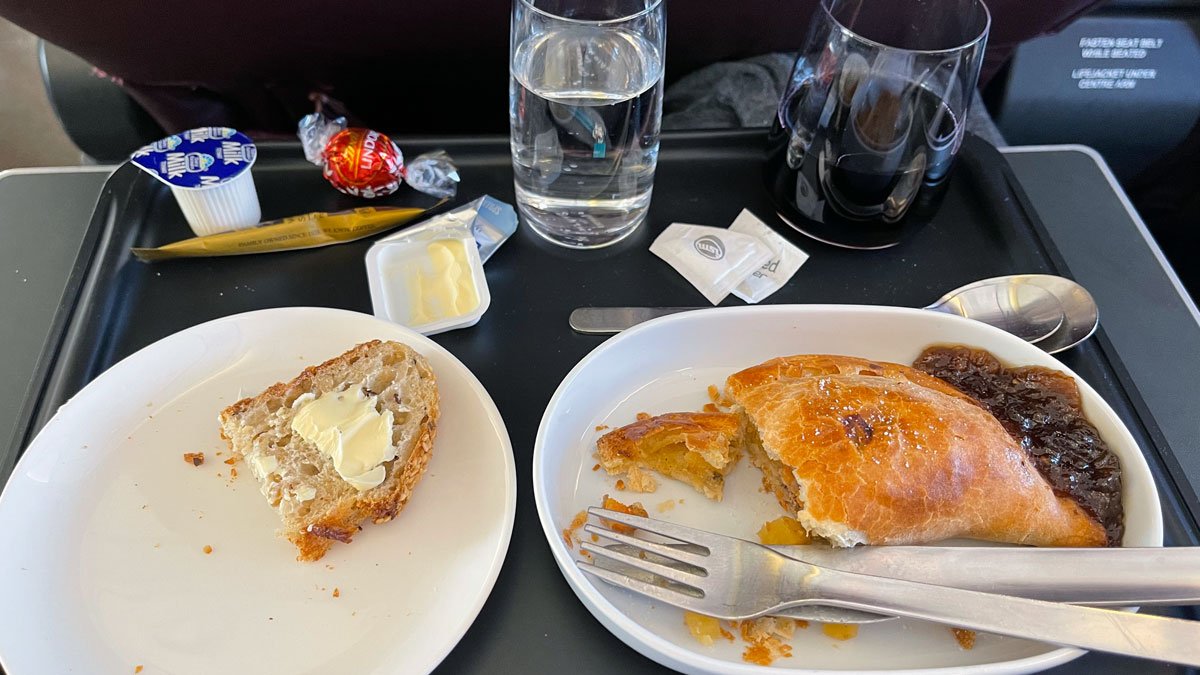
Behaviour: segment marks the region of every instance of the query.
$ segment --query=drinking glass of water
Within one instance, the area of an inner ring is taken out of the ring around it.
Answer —
[[[780,216],[795,228],[819,240],[846,247],[868,249],[889,247],[932,217],[940,201],[948,174],[964,133],[966,116],[979,73],[991,19],[982,0],[822,0],[811,22],[808,39],[798,57],[769,135],[766,179]]]
[[[510,102],[511,144],[518,209],[525,223],[544,238],[567,247],[594,248],[612,244],[631,234],[645,218],[650,201],[659,146],[666,22],[662,0],[514,0],[510,40]]]

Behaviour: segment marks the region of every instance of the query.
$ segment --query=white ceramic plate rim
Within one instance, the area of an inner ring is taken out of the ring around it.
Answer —
[[[688,320],[700,311],[713,318],[748,312],[787,315],[836,311],[884,314],[927,314],[929,310],[884,306],[858,305],[770,305],[704,309],[665,316],[642,323],[601,344],[581,360],[565,377],[548,403],[535,440],[533,459],[533,479],[536,507],[543,530],[559,568],[573,590],[590,612],[614,635],[643,655],[665,665],[688,672],[718,672],[736,675],[762,675],[766,673],[824,674],[837,671],[782,669],[730,662],[686,649],[647,630],[614,606],[578,568],[556,530],[549,506],[549,488],[544,468],[543,448],[548,426],[559,401],[574,384],[579,374],[592,362],[603,357],[618,345],[620,337],[657,329],[670,323]],[[934,675],[965,673],[973,675],[1004,675],[1037,671],[1060,665],[1083,655],[1087,651],[1074,648],[1059,648],[1031,657],[985,664],[911,669],[854,670],[865,675]],[[1072,376],[1084,392],[1101,404],[1104,412],[1118,421],[1117,427],[1131,447],[1140,447],[1109,405],[1089,384],[1060,362],[1056,368]],[[937,314],[941,320],[970,322],[974,328],[994,332],[1000,339],[1010,341],[1020,339],[999,329],[953,315]],[[1162,528],[1161,511],[1155,509],[1151,535],[1161,544]],[[1151,477],[1149,484],[1156,489]]]
[[[503,526],[488,572],[469,608],[458,625],[445,632],[442,646],[423,664],[397,664],[398,672],[429,672],[438,666],[453,649],[473,623],[493,590],[507,554],[515,521],[516,493],[516,472],[510,436],[497,407],[487,391],[471,371],[449,351],[428,338],[405,327],[378,319],[367,314],[340,309],[317,307],[286,307],[258,310],[220,318],[196,325],[167,336],[129,355],[103,372],[63,405],[55,414],[56,419],[72,401],[102,391],[108,381],[119,376],[120,371],[134,367],[152,351],[171,348],[169,343],[187,335],[201,332],[226,323],[261,320],[265,316],[291,315],[317,325],[324,321],[354,320],[380,322],[386,330],[424,354],[437,353],[461,376],[482,404],[490,420],[500,432],[504,469],[504,486],[505,498]],[[37,437],[19,459],[0,494],[0,514],[13,491],[21,489],[12,487],[21,482],[26,464],[36,460]],[[10,664],[6,662],[3,634],[0,630],[0,666],[5,672],[12,673]],[[11,607],[0,617],[0,626],[15,614]],[[408,670],[413,665],[418,666],[418,670]]]

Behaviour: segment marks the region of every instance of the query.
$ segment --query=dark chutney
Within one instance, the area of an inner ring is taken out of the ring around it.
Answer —
[[[990,412],[1021,445],[1057,494],[1074,500],[1105,528],[1109,546],[1120,545],[1124,530],[1120,464],[1083,413],[1080,395],[1075,381],[1069,375],[1037,366],[1008,368],[987,351],[960,346],[933,346],[926,349],[913,364],[914,368],[939,378],[974,399]]]

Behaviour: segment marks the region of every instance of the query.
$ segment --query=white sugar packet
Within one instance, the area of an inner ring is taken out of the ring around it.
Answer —
[[[721,228],[677,223],[672,223],[652,243],[650,251],[668,263],[703,294],[713,305],[717,305],[740,283],[772,258],[772,250],[758,237]]]
[[[803,263],[807,261],[809,255],[776,232],[747,209],[743,210],[729,227],[729,231],[750,235],[759,239],[770,248],[772,255],[771,259],[744,279],[732,292],[738,297],[749,303],[756,303],[768,297],[788,282]]]

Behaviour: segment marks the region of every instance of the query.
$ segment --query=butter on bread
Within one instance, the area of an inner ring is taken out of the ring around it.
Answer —
[[[741,416],[735,414],[680,412],[649,417],[607,433],[597,441],[597,454],[601,465],[611,475],[627,474],[631,488],[637,491],[654,491],[653,478],[643,473],[644,468],[689,484],[708,498],[719,501],[723,495],[724,479],[741,456],[743,437]]]
[[[1057,496],[1018,444],[991,414],[943,381],[905,366],[844,356],[804,355],[774,359],[729,376],[725,391],[747,418],[747,451],[780,502],[811,533],[842,547],[858,544],[916,544],[956,537],[1045,546],[1102,546],[1106,540],[1105,530],[1076,501]]]
[[[245,460],[260,483],[261,491],[283,520],[282,533],[299,549],[299,560],[314,561],[320,559],[335,541],[349,543],[366,519],[380,524],[394,518],[405,506],[430,459],[439,414],[437,382],[426,359],[405,344],[376,341],[364,343],[320,365],[307,368],[291,381],[277,383],[258,395],[238,401],[220,413],[221,434],[235,455]],[[391,440],[395,449],[395,459],[384,462],[385,476],[381,484],[361,491],[339,476],[331,459],[291,429],[299,399],[355,388],[374,401],[377,412],[392,412]]]

